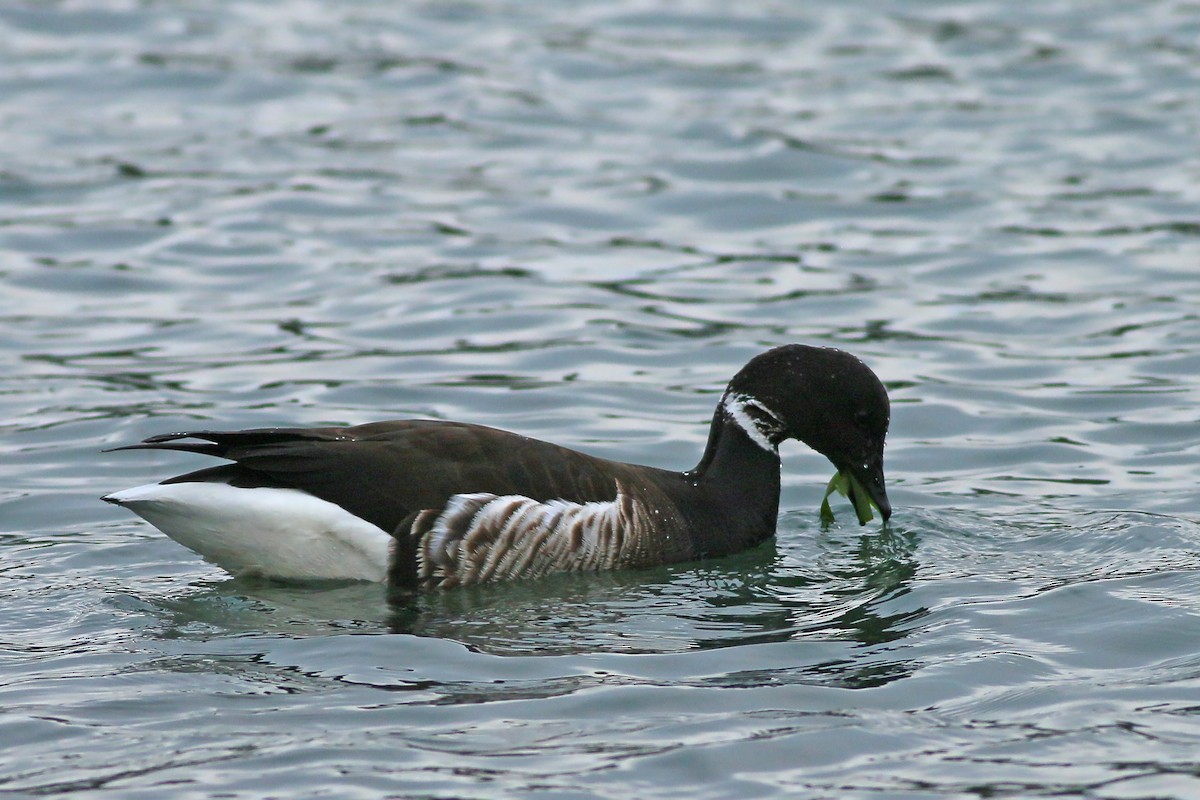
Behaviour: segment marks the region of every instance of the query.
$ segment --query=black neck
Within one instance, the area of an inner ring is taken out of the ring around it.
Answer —
[[[684,474],[700,495],[696,512],[706,518],[707,524],[696,525],[696,530],[713,531],[714,541],[697,542],[706,555],[718,555],[749,547],[773,535],[777,519],[780,488],[780,463],[777,451],[764,448],[752,440],[747,433],[719,406],[714,415],[705,452],[696,467]]]

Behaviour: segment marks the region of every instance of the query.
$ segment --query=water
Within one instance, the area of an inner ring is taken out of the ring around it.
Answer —
[[[1200,797],[1200,519],[1197,484],[1200,347],[1200,7],[1180,2],[730,4],[702,2],[168,3],[162,2],[7,3],[0,11],[0,421],[0,794],[21,797],[887,797]],[[888,383],[894,410],[887,462],[895,516],[889,528],[853,526],[848,506],[824,529],[816,513],[831,466],[799,447],[787,446],[778,541],[723,561],[434,594],[393,606],[375,585],[283,586],[231,579],[97,496],[200,465],[187,455],[100,452],[154,433],[190,427],[333,423],[424,415],[487,423],[625,460],[686,469],[696,461],[722,384],[755,352],[789,340],[838,345],[862,355]]]

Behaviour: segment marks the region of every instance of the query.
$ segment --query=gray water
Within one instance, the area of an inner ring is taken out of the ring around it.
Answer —
[[[1200,797],[1200,114],[1200,5],[1182,2],[667,2],[211,2],[29,1],[0,6],[0,794],[111,798],[681,798]],[[682,469],[696,462],[722,385],[755,352],[794,340],[853,350],[880,373],[894,398],[887,467],[896,514],[888,527],[855,525],[844,501],[829,528],[817,516],[830,465],[798,445],[785,446],[783,508],[776,542],[726,560],[437,594],[391,606],[377,585],[284,586],[230,578],[98,495],[202,466],[189,455],[101,452],[157,432],[191,428],[345,423],[406,416],[464,419],[518,431],[609,457]]]

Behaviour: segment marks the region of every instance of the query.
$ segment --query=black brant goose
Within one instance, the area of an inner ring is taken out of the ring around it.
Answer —
[[[523,436],[479,425],[427,420],[398,420],[335,428],[202,431],[159,435],[120,449],[169,449],[215,456],[232,462],[104,496],[103,500],[128,508],[180,543],[235,575],[248,573],[288,580],[347,579],[387,582],[398,588],[429,588],[531,578],[555,572],[641,567],[725,555],[751,547],[774,535],[780,494],[779,443],[793,437],[829,458],[863,525],[876,505],[885,521],[891,513],[884,482],[883,451],[891,411],[885,387],[863,362],[842,350],[791,344],[758,355],[733,377],[715,410],[705,452],[695,468],[680,472],[610,461]]]

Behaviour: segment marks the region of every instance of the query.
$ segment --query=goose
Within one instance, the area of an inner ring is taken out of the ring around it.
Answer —
[[[725,556],[753,547],[775,535],[780,493],[780,443],[795,438],[832,461],[863,525],[875,506],[886,524],[891,512],[883,472],[883,450],[890,419],[889,395],[878,377],[859,358],[836,348],[789,344],[755,355],[731,380],[715,408],[705,450],[694,469],[676,471],[609,460],[495,428],[450,421],[404,419],[341,427],[204,430],[162,434],[114,450],[172,450],[217,457],[229,462],[101,497],[138,515],[170,537],[235,576],[247,574],[288,581],[361,580],[414,590],[533,578],[556,572],[637,568]]]

